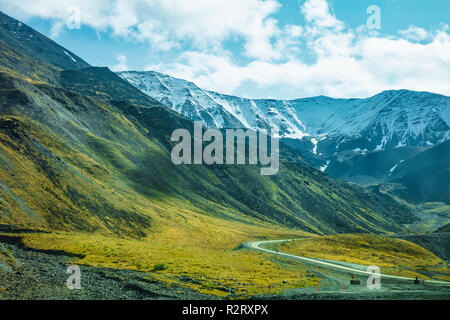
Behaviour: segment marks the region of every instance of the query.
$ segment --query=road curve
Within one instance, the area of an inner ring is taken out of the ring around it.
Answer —
[[[286,242],[298,240],[300,239],[288,239],[286,240],[277,240],[261,241],[247,242],[243,244],[246,248],[257,250],[287,258],[293,260],[300,261],[320,266],[324,266],[336,270],[344,271],[349,273],[367,276],[373,275],[373,273],[333,263],[319,260],[311,258],[294,255],[286,253],[280,252],[275,251],[264,248],[263,246],[269,244]],[[405,277],[382,274],[380,274],[381,278],[386,278],[402,280],[412,281],[416,280],[413,278]],[[424,282],[428,283],[450,285],[450,282],[445,281],[429,280],[424,280]]]

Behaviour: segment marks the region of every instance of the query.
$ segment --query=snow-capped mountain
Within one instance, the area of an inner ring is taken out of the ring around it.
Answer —
[[[394,91],[386,91],[368,99],[335,99],[322,96],[295,100],[249,99],[236,97],[200,89],[193,83],[156,72],[123,72],[118,74],[150,96],[192,120],[202,121],[206,127],[231,128],[278,129],[282,138],[309,139],[310,150],[314,153],[328,155],[347,150],[363,151],[368,150],[381,150],[404,146],[436,145],[450,138],[450,97],[426,92],[415,92],[406,90]]]
[[[278,128],[282,136],[301,138],[306,135],[306,129],[297,117],[295,112],[288,103],[272,100],[255,100],[240,98],[200,89],[193,83],[154,72],[123,72],[118,74],[150,96],[192,120],[202,121],[205,126],[211,128],[248,128],[263,129]]]

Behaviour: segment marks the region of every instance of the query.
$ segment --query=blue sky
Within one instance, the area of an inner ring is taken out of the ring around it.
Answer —
[[[77,1],[25,0],[18,1],[0,0],[0,10],[25,22],[83,58],[92,65],[108,66],[115,70],[154,70],[189,80],[206,89],[248,97],[282,98],[286,99],[317,95],[340,97],[363,97],[375,94],[382,90],[403,88],[421,91],[431,91],[449,95],[450,53],[450,35],[449,24],[450,0],[295,0],[282,1],[272,0],[218,0],[214,1],[192,0],[81,0]],[[366,11],[370,5],[379,6],[381,15],[381,28],[377,30],[368,29],[366,23],[369,16]],[[74,28],[70,24],[79,12],[80,28]],[[73,3],[77,3],[78,12],[73,10]]]

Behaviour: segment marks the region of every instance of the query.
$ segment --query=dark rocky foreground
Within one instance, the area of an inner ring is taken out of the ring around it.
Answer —
[[[66,273],[74,258],[57,252],[52,253],[35,251],[24,248],[5,237],[0,237],[0,251],[7,262],[0,260],[0,299],[29,300],[90,300],[94,299],[103,300],[142,300],[146,299],[151,300],[191,299],[195,300],[213,298],[188,289],[175,286],[168,287],[161,283],[148,281],[145,273],[126,270],[119,270],[81,266],[81,289],[68,290],[66,283],[70,274]]]
[[[75,256],[70,256],[67,252],[57,251],[41,251],[25,247],[19,238],[7,234],[15,233],[38,232],[34,230],[20,229],[14,226],[6,225],[0,225],[0,300],[157,300],[202,300],[219,299],[214,296],[204,295],[189,289],[174,285],[169,287],[164,283],[148,280],[148,274],[135,271],[81,266],[81,290],[75,289],[71,290],[67,288],[67,279],[71,276],[67,272],[67,268],[74,264]],[[334,270],[329,270],[318,267],[308,266],[320,279],[320,293],[317,287],[300,288],[287,290],[280,294],[255,296],[254,299],[271,300],[407,300],[450,300],[450,286],[439,284],[421,283],[417,285],[407,281],[390,280],[382,279],[382,289],[373,291],[366,288],[366,277],[356,275],[355,279],[360,280],[360,285],[349,285],[350,276]],[[432,237],[433,240],[439,239],[438,243],[447,247],[448,234],[439,234],[439,238]]]

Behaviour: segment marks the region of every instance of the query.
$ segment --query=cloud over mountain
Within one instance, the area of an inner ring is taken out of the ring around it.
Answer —
[[[95,0],[82,0],[77,3],[80,8],[82,26],[88,26],[102,32],[107,32],[118,38],[147,44],[155,52],[173,53],[179,58],[169,61],[151,61],[146,68],[193,81],[202,88],[226,93],[256,97],[293,98],[305,96],[324,95],[336,97],[367,97],[383,90],[396,89],[424,90],[449,95],[450,67],[450,36],[448,24],[431,31],[412,25],[394,35],[385,35],[382,31],[369,30],[363,25],[357,28],[351,28],[337,16],[327,0],[308,0],[299,2],[298,13],[299,23],[284,23],[277,14],[283,6],[282,1],[272,0],[189,1],[188,6],[185,1],[133,0],[129,1]],[[19,17],[41,17],[54,22],[54,32],[60,31],[68,17],[68,9],[73,3],[68,0],[55,2],[47,0],[41,1],[39,6],[32,5],[30,1],[13,2],[0,0],[3,8]],[[361,21],[365,21],[365,12],[361,12]]]

